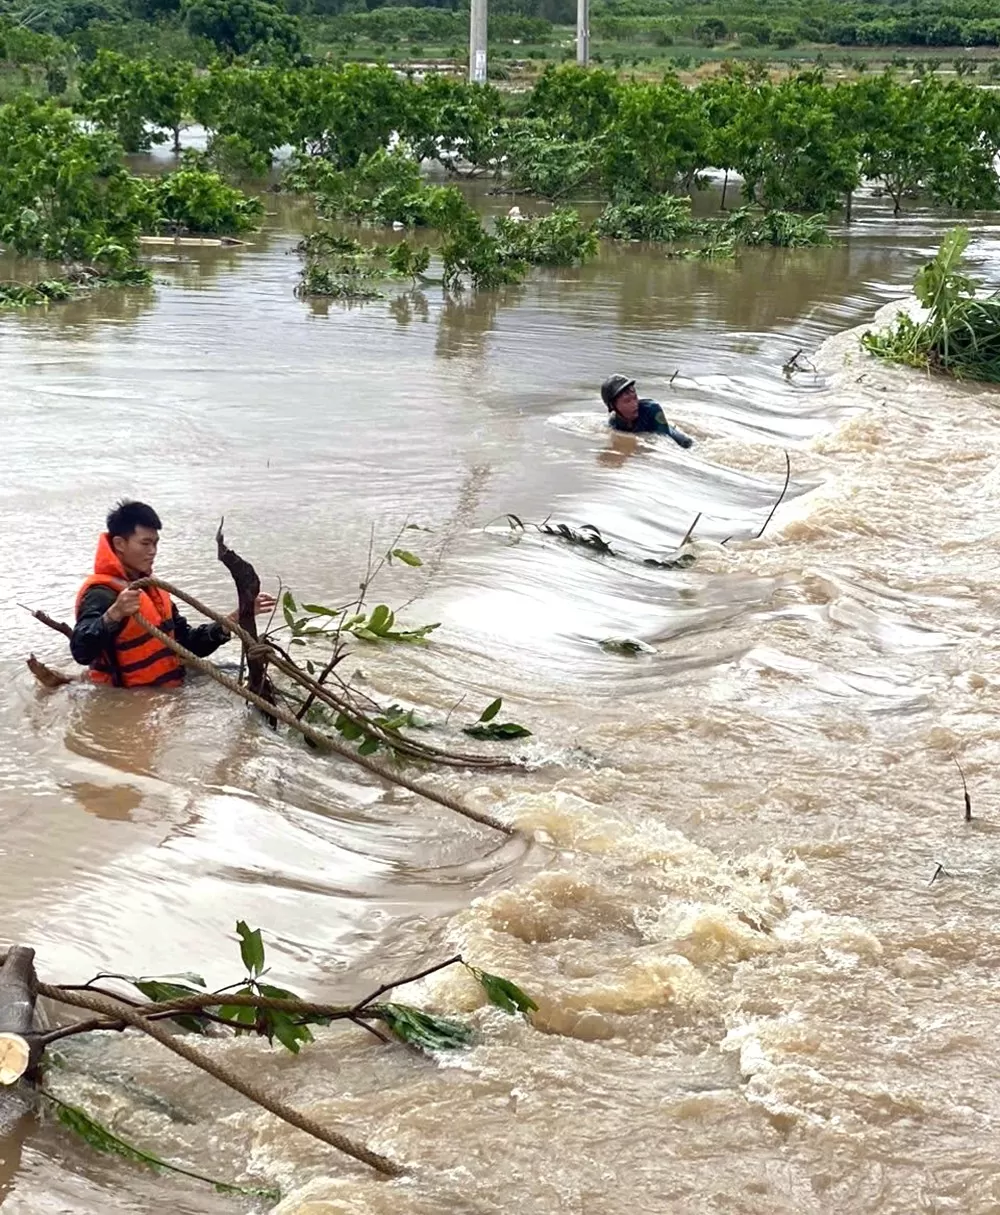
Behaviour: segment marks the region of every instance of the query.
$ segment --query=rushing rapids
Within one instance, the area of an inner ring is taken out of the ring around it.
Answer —
[[[0,712],[0,917],[4,938],[32,944],[43,976],[82,981],[101,968],[140,974],[199,968],[212,984],[232,979],[231,923],[241,916],[265,929],[276,981],[320,997],[347,997],[455,950],[522,984],[540,1004],[531,1025],[487,1009],[471,980],[445,972],[418,992],[429,1007],[468,1012],[482,1033],[473,1049],[432,1064],[355,1031],[326,1031],[296,1059],[249,1040],[208,1045],[316,1116],[357,1129],[376,1149],[415,1166],[405,1182],[374,1178],[130,1036],[69,1043],[50,1083],[128,1136],[216,1175],[280,1185],[282,1215],[532,1212],[990,1212],[1000,1203],[995,1147],[1000,1102],[992,1066],[997,952],[996,813],[988,778],[998,759],[996,593],[992,532],[1000,486],[1000,421],[993,392],[876,364],[857,344],[879,305],[900,294],[943,227],[926,215],[895,228],[872,206],[847,242],[829,250],[744,254],[738,267],[670,263],[624,247],[582,270],[539,275],[512,292],[447,301],[428,293],[348,311],[296,303],[288,239],[278,230],[248,250],[196,250],[154,295],[122,293],[0,322],[9,419],[0,572],[6,700]],[[39,693],[22,664],[30,649],[58,665],[65,653],[15,603],[66,616],[106,505],[121,493],[142,494],[165,518],[161,572],[228,608],[232,590],[212,551],[217,520],[269,581],[332,603],[357,581],[372,523],[387,534],[410,518],[424,567],[392,571],[385,593],[441,627],[426,650],[356,650],[354,667],[377,689],[473,718],[495,694],[531,729],[529,773],[440,774],[541,838],[529,849],[372,783],[269,734],[206,681],[175,694]],[[234,1212],[241,1202],[91,1154],[46,1125],[0,1150],[0,1192],[9,1210]],[[606,431],[596,385],[620,367],[698,441],[693,451]],[[504,512],[597,525],[630,562],[487,524]],[[677,544],[699,511],[695,566],[679,572],[641,565]],[[784,449],[792,456],[791,489],[765,534],[753,540],[784,483]],[[600,648],[607,636],[632,636],[650,648],[632,657]],[[802,346],[817,371],[782,376],[781,365]],[[975,818],[965,823],[958,758],[969,782]],[[991,258],[988,228],[973,252]]]

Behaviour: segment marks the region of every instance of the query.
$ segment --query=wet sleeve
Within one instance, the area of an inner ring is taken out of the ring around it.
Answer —
[[[193,628],[174,605],[173,610],[174,636],[178,642],[198,657],[207,657],[213,653],[222,645],[231,639],[231,635],[224,627],[213,621]]]
[[[105,613],[118,597],[112,589],[101,586],[94,586],[86,593],[80,605],[70,645],[71,652],[74,660],[82,665],[89,666],[108,650],[117,635],[124,626],[124,621],[109,625],[104,618]]]
[[[693,446],[693,440],[688,436],[668,422],[661,407],[657,407],[655,415],[655,425],[656,433],[666,435],[673,439],[678,445],[684,448],[689,448]]]

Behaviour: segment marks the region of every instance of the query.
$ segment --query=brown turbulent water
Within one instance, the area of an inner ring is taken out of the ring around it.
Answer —
[[[79,982],[101,969],[137,973],[199,969],[212,984],[237,978],[234,920],[263,927],[276,981],[325,998],[349,996],[456,951],[521,983],[541,1004],[532,1027],[484,1007],[469,978],[447,973],[406,994],[435,1008],[467,1012],[481,1033],[473,1049],[435,1064],[356,1032],[326,1032],[298,1059],[247,1041],[210,1047],[294,1102],[414,1167],[408,1180],[386,1183],[271,1118],[143,1040],[75,1041],[49,1083],[132,1139],[219,1177],[281,1186],[283,1215],[738,1212],[1000,1212],[998,1014],[1000,812],[990,777],[1000,757],[996,560],[1000,425],[992,392],[933,381],[865,360],[849,330],[899,294],[947,224],[926,213],[895,223],[873,202],[835,249],[745,254],[736,266],[674,263],[644,248],[608,249],[587,269],[536,274],[519,290],[443,302],[437,288],[357,309],[298,302],[287,217],[246,251],[198,250],[158,265],[159,286],[0,319],[5,428],[0,575],[3,701],[0,710],[0,939],[34,945],[45,978]],[[150,499],[165,519],[160,572],[224,606],[232,591],[212,552],[217,519],[266,577],[316,601],[343,600],[363,567],[371,525],[384,538],[409,519],[423,569],[390,573],[383,590],[415,622],[443,622],[427,650],[359,651],[355,664],[374,688],[468,719],[495,695],[532,731],[527,774],[438,774],[542,839],[519,847],[272,736],[213,684],[196,680],[181,694],[41,693],[23,666],[28,652],[65,664],[64,644],[15,607],[24,602],[67,617],[108,503],[123,493]],[[0,1145],[3,1212],[233,1212],[250,1204],[94,1155],[51,1126],[29,1126]],[[607,432],[595,385],[621,368],[699,440],[693,451]],[[609,559],[489,522],[502,512],[599,526],[623,555]],[[679,573],[641,564],[675,545],[699,511],[696,567]],[[764,537],[752,541],[784,482],[784,448],[792,454],[792,490]],[[607,636],[640,638],[654,650],[631,659],[599,648]],[[787,379],[780,365],[802,346],[819,370]],[[973,251],[989,272],[997,233],[981,223]],[[977,819],[965,825],[955,755],[967,771]]]

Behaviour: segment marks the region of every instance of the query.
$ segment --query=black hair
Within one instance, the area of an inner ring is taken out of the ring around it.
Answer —
[[[112,538],[117,536],[127,539],[141,526],[159,531],[163,528],[159,517],[153,508],[141,502],[124,499],[116,504],[109,513],[106,521],[107,533]]]

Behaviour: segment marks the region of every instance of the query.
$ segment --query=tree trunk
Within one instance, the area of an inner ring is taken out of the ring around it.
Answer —
[[[723,187],[720,205],[720,210],[724,211],[726,208],[726,197],[728,182],[729,170],[725,170]]]
[[[15,1141],[8,1146],[3,1144],[3,1139],[12,1135],[34,1104],[30,1083],[35,1077],[41,1052],[30,1040],[34,1025],[37,982],[34,969],[34,950],[13,945],[1,959],[3,963],[0,967],[0,1073],[7,1072],[11,1082],[0,1084],[0,1146],[6,1150],[0,1151],[0,1198],[8,1165],[16,1168],[20,1153],[20,1143]]]

